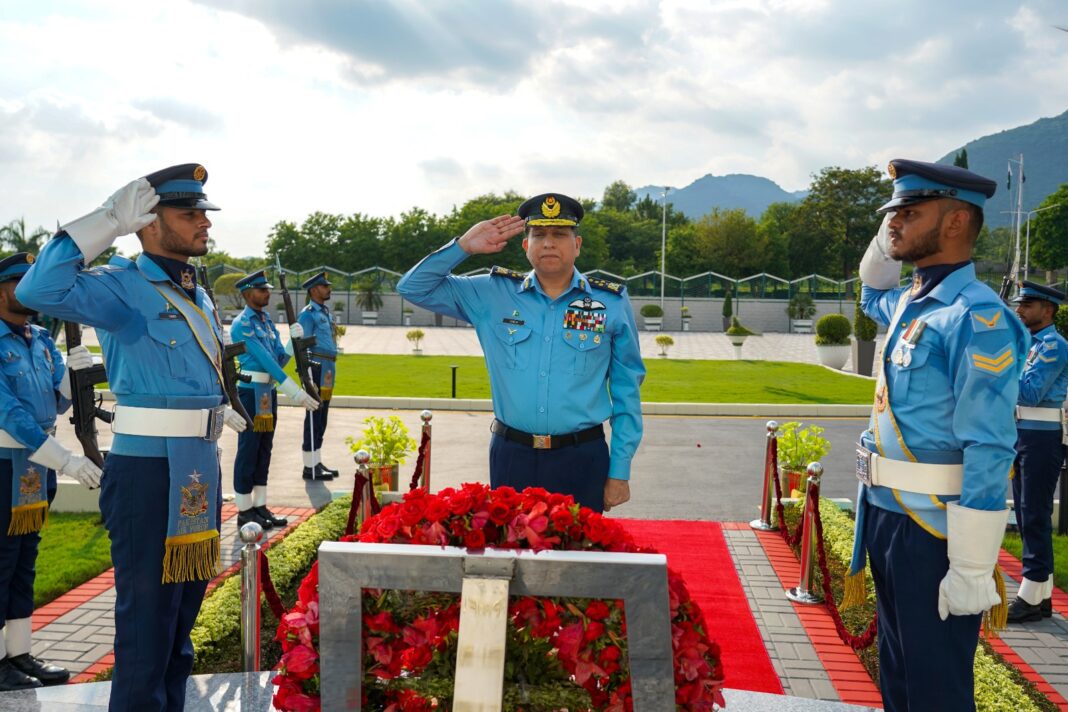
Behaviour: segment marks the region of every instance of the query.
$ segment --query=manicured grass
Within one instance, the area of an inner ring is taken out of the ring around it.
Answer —
[[[100,514],[95,513],[50,513],[42,534],[36,566],[36,573],[34,589],[34,606],[38,607],[45,604],[112,567],[109,538],[102,524]]]
[[[1054,581],[1056,586],[1062,590],[1068,589],[1068,536],[1059,536],[1055,534],[1053,538],[1054,562]],[[1022,541],[1019,533],[1006,533],[1002,545],[1005,550],[1017,558],[1022,558]]]
[[[830,403],[867,404],[873,400],[874,381],[835,373],[816,365],[765,361],[727,361],[650,359],[646,361],[648,372],[642,391],[642,400],[647,402],[752,403]],[[346,354],[339,358],[334,394],[339,395],[446,398],[451,396],[451,365],[457,365],[457,398],[490,398],[488,374],[482,357],[469,357]]]

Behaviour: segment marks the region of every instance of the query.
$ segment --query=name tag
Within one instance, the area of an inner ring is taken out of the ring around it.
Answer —
[[[179,313],[171,311],[166,311],[158,313],[158,318],[162,319],[173,320],[180,320],[181,316]]]

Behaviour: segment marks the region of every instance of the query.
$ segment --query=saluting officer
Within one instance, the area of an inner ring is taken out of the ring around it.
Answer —
[[[305,414],[304,432],[302,448],[304,462],[303,479],[308,480],[327,480],[335,478],[338,474],[337,470],[325,466],[322,462],[321,449],[328,418],[329,406],[335,382],[337,357],[336,328],[327,303],[331,295],[332,284],[327,278],[327,272],[321,272],[306,280],[301,286],[308,292],[308,302],[298,315],[298,324],[303,332],[296,337],[311,336],[316,337],[316,344],[309,353],[313,371],[313,377],[320,391],[321,405],[318,409]]]
[[[887,327],[871,420],[858,448],[859,491],[854,555],[846,598],[862,598],[865,549],[870,558],[877,596],[880,685],[886,710],[974,710],[973,661],[983,612],[1002,602],[995,585],[995,566],[1005,527],[1007,480],[1013,457],[1018,379],[1029,339],[1021,324],[991,289],[977,279],[971,256],[983,219],[983,204],[996,190],[995,182],[961,168],[901,159],[890,161],[894,197],[879,210],[887,215],[861,262],[862,307],[869,316]],[[915,265],[912,284],[898,289],[902,261]]]
[[[275,383],[279,384],[277,390],[308,410],[314,411],[320,405],[282,370],[292,356],[283,345],[277,329],[264,310],[269,303],[272,287],[267,281],[265,271],[260,270],[241,279],[235,284],[247,305],[230,326],[230,336],[233,343],[245,342],[246,352],[237,357],[242,373],[250,377],[250,382],[238,381],[239,396],[247,412],[253,415],[253,428],[239,434],[233,479],[236,503],[239,511],[238,527],[253,521],[266,529],[286,526],[288,519],[276,515],[267,508],[267,484],[277,417],[277,398]],[[299,325],[294,325],[295,337],[300,338]]]
[[[15,286],[35,260],[31,254],[22,251],[0,261],[0,368],[4,374],[0,381],[0,629],[0,692],[64,683],[69,679],[69,671],[37,659],[31,653],[31,617],[34,607],[33,590],[40,531],[46,519],[46,510],[57,492],[56,470],[90,487],[98,486],[101,472],[89,459],[66,450],[54,437],[56,415],[70,408],[70,379],[61,356],[47,330],[27,323],[36,312],[22,305],[15,297]],[[93,365],[85,347],[76,347],[70,357],[70,363],[84,367]]]
[[[215,309],[198,283],[188,257],[206,255],[211,224],[205,211],[218,209],[202,191],[208,172],[198,163],[171,167],[133,181],[113,194],[100,208],[64,226],[46,246],[15,291],[23,304],[62,319],[81,322],[96,328],[107,364],[110,387],[116,398],[112,446],[105,463],[99,504],[110,536],[116,583],[115,658],[110,706],[112,710],[148,709],[176,711],[183,710],[186,684],[194,660],[190,634],[209,580],[220,571],[220,475],[217,441],[224,423],[240,432],[246,422],[224,403],[221,367],[222,328],[209,315]],[[116,255],[106,267],[85,268],[120,236],[133,232],[139,237],[144,252],[134,261]]]
[[[1052,543],[1053,498],[1064,457],[1062,442],[1063,405],[1068,389],[1068,344],[1052,324],[1056,313],[1066,294],[1056,289],[1024,280],[1015,299],[1017,315],[1031,334],[1032,343],[1020,381],[1018,404],[1016,409],[1018,434],[1016,448],[1015,475],[1012,482],[1015,515],[1023,544],[1023,578],[1017,597],[1009,607],[1008,622],[1015,623],[1037,621],[1044,617],[1051,617],[1054,562]]]
[[[645,375],[631,304],[623,286],[582,275],[574,266],[583,241],[576,231],[585,211],[579,201],[554,192],[530,198],[520,206],[515,217],[505,215],[478,223],[409,270],[397,285],[398,292],[414,304],[473,323],[483,349],[490,376],[495,417],[490,450],[491,486],[537,487],[572,495],[582,505],[600,512],[628,501],[631,462],[642,436],[639,387]],[[463,278],[450,273],[471,254],[500,253],[508,240],[526,230],[522,245],[534,270],[525,274],[494,266],[490,274]],[[612,421],[611,451],[605,441],[603,421]]]

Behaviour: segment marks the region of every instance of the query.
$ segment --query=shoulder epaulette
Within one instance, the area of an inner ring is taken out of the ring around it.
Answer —
[[[523,281],[527,275],[518,271],[498,266],[493,266],[490,271],[490,276],[505,277],[517,281]]]
[[[614,293],[615,294],[622,294],[626,286],[598,278],[587,278],[589,284],[593,287]]]

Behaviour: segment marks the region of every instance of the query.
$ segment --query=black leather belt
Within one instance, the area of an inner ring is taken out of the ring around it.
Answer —
[[[594,426],[574,433],[555,435],[535,435],[509,427],[494,418],[491,425],[491,432],[508,440],[537,449],[546,449],[551,450],[577,445],[604,438],[604,430],[603,425]]]
[[[333,362],[336,361],[336,355],[330,355],[314,351],[310,351],[310,356],[317,359],[329,361]]]

